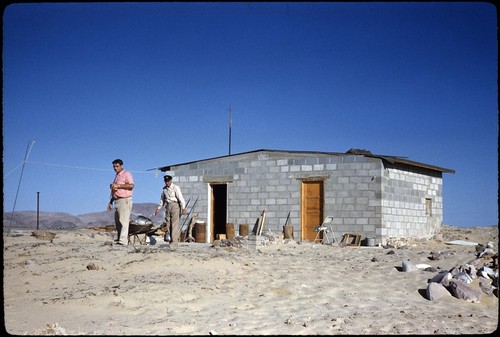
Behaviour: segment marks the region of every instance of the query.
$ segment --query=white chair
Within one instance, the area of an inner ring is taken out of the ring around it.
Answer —
[[[330,244],[336,242],[335,235],[333,228],[333,217],[331,216],[327,216],[323,221],[323,223],[315,228],[315,230],[317,233],[316,237],[314,241],[315,242],[319,241],[324,244],[325,243],[326,243]]]

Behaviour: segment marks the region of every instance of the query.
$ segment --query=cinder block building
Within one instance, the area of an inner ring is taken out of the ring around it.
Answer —
[[[226,224],[232,223],[236,231],[241,224],[248,224],[251,229],[265,209],[266,215],[263,230],[280,234],[288,217],[288,225],[293,225],[293,239],[314,241],[317,236],[315,229],[328,216],[333,217],[333,228],[338,242],[344,233],[359,233],[362,238],[369,238],[376,244],[386,244],[387,239],[410,237],[429,238],[439,232],[443,218],[443,173],[455,173],[454,170],[409,160],[404,157],[373,154],[368,150],[351,149],[344,153],[308,151],[290,151],[261,149],[253,151],[165,166],[157,169],[174,177],[174,182],[181,187],[186,200],[191,200],[187,210],[193,207],[192,214],[198,213],[198,220],[206,222],[206,242],[211,242],[220,234],[225,234]]]

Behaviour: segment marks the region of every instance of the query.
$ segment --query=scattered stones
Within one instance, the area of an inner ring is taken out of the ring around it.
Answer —
[[[410,246],[415,243],[428,241],[428,238],[414,237],[398,237],[394,238],[390,237],[392,238],[388,238],[386,244],[385,243],[385,248],[394,248],[398,249],[403,248]]]
[[[465,283],[469,284],[473,281],[471,276],[465,272],[460,272],[452,277],[454,278],[452,279],[456,279]]]
[[[435,272],[439,271],[435,268],[431,266],[427,267],[426,267],[422,270],[429,272]]]
[[[479,258],[489,258],[495,256],[496,254],[494,250],[490,248],[486,248],[479,254]]]
[[[418,270],[418,268],[410,262],[405,260],[403,261],[402,262],[402,271],[405,272],[409,272]]]
[[[491,268],[487,266],[484,266],[477,272],[483,277],[491,280],[492,279],[498,278],[498,269],[494,270]]]
[[[495,288],[492,284],[490,279],[482,278],[484,277],[479,277],[479,284],[480,288],[485,294],[489,296],[492,295]]]
[[[451,296],[451,294],[442,283],[430,282],[428,285],[426,295],[427,293],[427,298],[432,301],[437,300],[442,297],[447,296]]]
[[[103,266],[94,262],[91,262],[86,266],[87,270],[100,270],[104,269]]]
[[[442,257],[442,253],[440,252],[431,252],[429,258],[431,260],[440,260]]]
[[[487,245],[477,245],[476,250],[477,258],[470,263],[459,266],[455,266],[448,271],[444,271],[438,274],[428,281],[428,285],[426,295],[428,300],[436,300],[444,296],[444,290],[455,297],[473,303],[481,303],[483,293],[489,296],[495,293],[498,297],[498,255]],[[473,288],[471,283],[479,277],[479,288]],[[405,261],[402,263],[404,268]],[[409,269],[409,265],[405,268]]]
[[[32,236],[36,237],[37,239],[46,240],[50,241],[52,244],[54,237],[55,239],[56,234],[52,232],[36,230],[32,232],[31,235]]]
[[[451,281],[452,276],[450,272],[446,271],[443,271],[436,275],[431,279],[430,278],[429,283],[437,283],[441,284],[445,286],[448,286],[449,282],[450,279]]]
[[[453,296],[459,299],[462,299],[473,303],[477,303],[481,302],[481,291],[473,288],[468,285],[460,280],[452,279],[448,288]]]
[[[405,272],[409,272],[418,270],[431,271],[435,271],[435,268],[427,264],[415,264],[415,265],[408,261],[402,261],[402,271]]]

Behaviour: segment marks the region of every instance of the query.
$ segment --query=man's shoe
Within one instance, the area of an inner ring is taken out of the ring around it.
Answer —
[[[165,242],[169,242],[171,241],[171,237],[169,233],[170,232],[166,232],[164,236],[164,240]]]
[[[128,243],[124,243],[120,241],[116,241],[115,243],[116,245],[120,245],[125,246],[123,245],[128,245]]]

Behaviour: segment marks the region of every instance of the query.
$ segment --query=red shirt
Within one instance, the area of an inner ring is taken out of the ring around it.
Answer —
[[[113,183],[118,184],[134,184],[133,178],[131,173],[125,170],[120,171],[122,172],[117,173],[113,182]],[[114,199],[130,197],[132,196],[132,190],[121,189],[117,189],[113,194]]]

